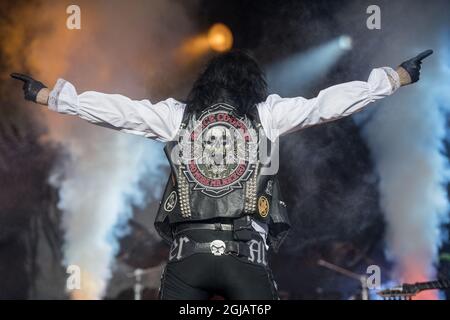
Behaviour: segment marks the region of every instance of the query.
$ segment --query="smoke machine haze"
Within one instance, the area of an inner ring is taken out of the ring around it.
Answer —
[[[448,221],[449,206],[447,190],[449,179],[449,166],[443,143],[447,137],[447,117],[450,110],[450,75],[448,67],[448,52],[450,45],[448,30],[449,3],[437,2],[425,14],[420,3],[403,2],[411,11],[416,12],[423,18],[417,22],[415,35],[412,39],[405,28],[393,27],[385,34],[385,43],[396,43],[396,48],[402,48],[401,52],[417,53],[426,47],[436,48],[435,55],[428,62],[427,68],[417,86],[405,89],[382,103],[362,129],[375,161],[375,168],[379,176],[380,200],[387,224],[386,247],[388,257],[396,264],[392,277],[397,283],[411,283],[431,280],[439,277],[435,269],[438,259],[439,249],[446,235],[442,228]],[[396,3],[389,6],[389,11],[385,10],[385,19],[393,19],[398,26],[404,25],[408,19],[402,15],[403,8],[402,3]],[[401,53],[387,50],[377,50],[376,61],[388,59],[388,54],[399,58]],[[418,299],[437,299],[437,292],[430,291],[417,296]]]
[[[65,10],[69,3],[44,1],[40,4],[19,6],[14,13],[14,25],[9,32],[9,43],[22,43],[16,47],[10,47],[11,69],[16,68],[22,64],[14,61],[24,47],[23,34],[32,34],[34,39],[29,47],[26,64],[30,67],[34,75],[52,86],[57,77],[64,77],[73,82],[107,91],[125,90],[128,96],[148,96],[147,89],[160,89],[160,79],[165,78],[168,84],[167,74],[177,76],[175,57],[166,54],[174,51],[192,31],[192,27],[185,15],[183,9],[172,2],[160,0],[148,2],[136,0],[131,7],[123,1],[89,1],[78,3],[82,8],[82,32],[67,30],[65,26],[67,15]],[[166,165],[161,145],[152,141],[99,128],[69,117],[57,117],[46,111],[43,118],[48,124],[49,138],[67,149],[66,155],[55,167],[49,180],[51,184],[59,189],[59,207],[63,213],[62,226],[64,230],[64,264],[80,266],[81,273],[81,289],[70,292],[73,299],[100,299],[104,296],[113,271],[114,257],[118,249],[118,237],[126,233],[126,222],[131,217],[133,206],[144,206],[152,196],[160,194],[164,171],[160,169]],[[35,11],[46,12],[41,16],[35,17]],[[127,20],[122,19],[122,12],[127,12]]]

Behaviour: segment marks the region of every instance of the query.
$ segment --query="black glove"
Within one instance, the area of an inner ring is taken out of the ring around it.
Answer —
[[[24,82],[23,88],[24,94],[25,99],[31,101],[36,102],[36,99],[38,94],[41,89],[46,88],[47,88],[44,84],[36,80],[31,77],[24,74],[16,73],[12,73],[10,76],[15,79],[20,80]]]
[[[407,71],[410,76],[412,82],[410,83],[414,83],[418,81],[420,77],[420,72],[422,61],[423,60],[432,54],[433,54],[433,50],[428,50],[423,52],[417,56],[407,61],[403,62],[400,66]]]

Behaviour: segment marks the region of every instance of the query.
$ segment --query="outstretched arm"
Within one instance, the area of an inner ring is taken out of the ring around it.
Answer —
[[[433,53],[429,50],[403,63],[395,70],[389,67],[374,69],[371,73],[367,81],[355,81],[341,84],[322,90],[314,99],[306,99],[302,97],[292,98],[282,98],[277,95],[271,95],[265,102],[258,105],[258,109],[261,121],[265,131],[269,138],[274,141],[279,136],[312,126],[336,120],[353,114],[360,111],[368,104],[392,94],[400,87],[419,81],[421,61]]]
[[[11,77],[24,81],[24,91],[26,99],[48,106],[50,110],[65,114],[76,115],[83,119],[95,124],[108,127],[125,132],[143,136],[165,142],[172,140],[176,134],[182,119],[185,105],[173,99],[169,99],[153,104],[148,100],[133,100],[120,94],[107,94],[91,91],[77,94],[75,87],[70,83],[62,79],[58,80],[53,90],[49,90],[41,83],[25,75],[12,73]]]

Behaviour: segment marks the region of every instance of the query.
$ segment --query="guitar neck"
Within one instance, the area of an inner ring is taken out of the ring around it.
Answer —
[[[419,291],[431,290],[440,289],[445,289],[450,288],[450,280],[436,280],[438,281],[434,281],[419,283],[412,284],[410,285],[406,284],[403,286],[405,290],[411,289],[415,289]]]

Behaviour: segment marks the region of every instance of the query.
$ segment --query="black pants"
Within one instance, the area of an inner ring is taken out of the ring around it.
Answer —
[[[208,253],[198,253],[178,261],[168,262],[161,278],[160,299],[169,300],[205,300],[217,295],[226,299],[237,300],[271,300],[278,299],[276,284],[273,279],[271,271],[268,267],[247,262],[242,259],[232,255],[215,256]],[[225,240],[232,240],[232,236],[231,232],[205,231],[196,230],[185,233],[189,238],[199,242],[209,242],[216,239]]]

